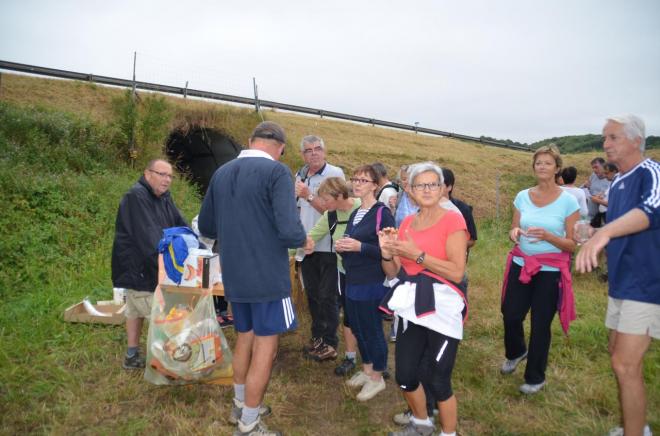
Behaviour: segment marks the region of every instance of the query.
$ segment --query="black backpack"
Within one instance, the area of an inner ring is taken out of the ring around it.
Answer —
[[[394,188],[397,192],[398,193],[400,192],[401,188],[399,185],[393,182],[389,182],[380,189],[375,197],[376,199],[380,198],[381,195],[383,191],[387,188]]]

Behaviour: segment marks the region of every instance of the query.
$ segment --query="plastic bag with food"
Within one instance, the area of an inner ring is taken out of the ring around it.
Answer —
[[[148,334],[145,379],[150,382],[159,385],[186,384],[200,382],[207,382],[232,375],[231,364],[232,356],[226,340],[216,319],[212,296],[210,290],[198,295],[161,290],[159,286],[154,296]]]

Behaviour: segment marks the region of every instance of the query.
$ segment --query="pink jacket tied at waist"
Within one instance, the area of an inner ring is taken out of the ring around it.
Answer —
[[[570,270],[571,255],[567,252],[538,254],[536,255],[526,255],[516,244],[513,249],[509,252],[506,263],[506,267],[503,280],[502,293],[502,302],[504,301],[511,264],[514,256],[521,257],[524,261],[524,265],[521,269],[519,277],[520,282],[524,284],[529,283],[534,275],[540,271],[542,266],[554,267],[559,269],[561,274],[559,298],[557,308],[561,325],[565,334],[568,335],[570,323],[576,319],[575,301]]]

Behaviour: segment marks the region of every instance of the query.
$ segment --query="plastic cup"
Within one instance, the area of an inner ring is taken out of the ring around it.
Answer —
[[[588,241],[591,235],[591,228],[590,221],[582,219],[577,222],[575,230],[575,238],[578,244],[582,245]]]
[[[301,247],[296,249],[296,252],[294,257],[297,262],[301,262],[304,259],[305,255],[305,251],[303,247]]]

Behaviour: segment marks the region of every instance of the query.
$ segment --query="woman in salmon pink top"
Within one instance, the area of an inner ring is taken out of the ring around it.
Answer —
[[[455,434],[457,421],[457,403],[451,387],[451,378],[459,342],[463,334],[463,322],[467,309],[464,294],[457,284],[462,280],[465,269],[468,235],[465,222],[461,214],[442,208],[439,203],[446,191],[441,168],[431,161],[414,165],[410,171],[410,183],[412,196],[420,208],[418,213],[405,217],[398,231],[392,227],[379,232],[383,268],[393,288],[383,300],[381,309],[399,316],[395,351],[396,379],[413,414],[406,428],[393,434],[433,434],[435,428],[427,412],[425,394],[421,382],[430,389],[437,402],[439,413],[439,421],[443,434],[450,435]]]

